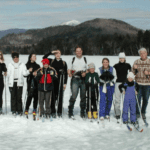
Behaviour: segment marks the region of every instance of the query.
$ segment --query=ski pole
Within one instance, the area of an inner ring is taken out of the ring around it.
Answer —
[[[139,103],[136,93],[135,91],[135,94],[138,107],[140,113],[140,117],[144,124],[142,125],[145,125],[145,123],[143,119],[142,120],[142,115]]]
[[[64,91],[63,86],[62,89],[62,119],[64,116],[63,117],[64,114],[63,101],[64,97]],[[64,85],[64,73],[62,76],[62,84],[63,82],[62,86]]]
[[[59,104],[60,92],[61,83],[62,77],[62,73],[60,76],[59,89],[57,99],[57,105],[56,109],[57,107],[56,112],[58,118],[58,110]]]
[[[5,104],[6,114],[7,116],[7,100],[6,87],[6,75],[5,78]]]

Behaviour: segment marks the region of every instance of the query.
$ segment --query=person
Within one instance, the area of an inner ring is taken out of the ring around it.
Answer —
[[[39,71],[38,69],[37,73],[36,77],[35,77],[38,83],[38,89],[39,105],[39,111],[40,117],[45,117],[50,118],[51,111],[50,107],[51,105],[52,91],[54,87],[53,83],[53,79],[54,80],[57,78],[56,73],[56,72],[53,68],[49,66],[50,64],[49,60],[48,59],[44,59],[42,60],[43,66]],[[45,101],[45,111],[44,108],[44,99]]]
[[[130,113],[130,120],[132,124],[136,124],[137,123],[136,120],[136,96],[138,92],[139,88],[139,87],[138,83],[134,82],[134,74],[131,72],[129,72],[127,76],[127,81],[122,83],[122,84],[119,85],[119,89],[121,93],[125,94],[123,106],[123,116],[122,114],[123,122],[124,124],[128,124],[128,109]],[[124,88],[124,92],[123,90]]]
[[[28,111],[31,104],[32,98],[34,99],[33,104],[33,114],[36,115],[37,106],[38,102],[38,86],[37,81],[36,81],[34,76],[36,76],[36,73],[37,71],[40,67],[40,65],[36,63],[36,54],[32,53],[31,53],[28,58],[28,62],[26,64],[27,69],[33,68],[32,69],[32,70],[28,76],[27,77],[27,90],[28,94],[26,104],[25,110],[25,114],[28,115]]]
[[[31,67],[28,71],[24,63],[22,63],[19,59],[19,53],[17,52],[12,52],[11,56],[12,56],[13,61],[8,65],[8,73],[7,71],[8,84],[11,96],[11,110],[13,115],[16,115],[17,111],[19,115],[22,115],[22,94],[24,82],[24,76],[25,76],[29,75],[32,70]]]
[[[102,63],[103,64],[102,67],[99,68],[100,84],[100,107],[99,105],[100,109],[99,112],[100,120],[104,120],[104,116],[107,119],[111,118],[110,117],[110,111],[112,103],[114,90],[114,85],[116,81],[116,73],[115,69],[111,66],[109,66],[109,59],[107,58],[103,58]]]
[[[42,59],[47,58],[49,59],[51,66],[52,67],[56,70],[58,78],[58,80],[54,80],[54,88],[52,98],[53,96],[52,101],[51,107],[52,111],[52,117],[55,118],[56,118],[56,109],[55,107],[56,103],[56,99],[57,101],[57,108],[58,106],[57,111],[57,113],[58,117],[62,117],[62,113],[63,97],[63,93],[66,88],[68,78],[67,69],[67,64],[63,59],[62,61],[61,55],[61,51],[59,50],[55,50],[51,52],[50,52],[43,57],[44,58]],[[55,55],[55,59],[48,58],[49,55],[50,55],[53,54]],[[62,77],[63,75],[63,79]]]
[[[88,67],[88,65],[87,67],[88,61],[86,57],[83,57],[83,51],[80,45],[75,48],[75,52],[76,56],[71,59],[68,64],[68,74],[70,78],[71,76],[71,93],[72,93],[69,101],[68,112],[68,117],[71,118],[75,119],[74,116],[73,112],[74,106],[79,90],[80,88],[80,109],[81,107],[80,116],[83,118],[85,118],[86,100],[86,91],[85,78]]]
[[[117,79],[115,85],[114,100],[114,109],[115,111],[116,119],[120,119],[120,113],[121,115],[120,106],[121,94],[119,88],[118,88],[120,84],[126,81],[127,75],[130,70],[131,72],[131,65],[128,63],[126,63],[126,57],[124,52],[120,52],[122,53],[119,53],[119,63],[115,64],[113,67],[115,68],[117,76]]]
[[[138,52],[139,52],[140,58],[135,61],[132,67],[132,71],[136,76],[135,75],[135,80],[139,85],[139,91],[137,96],[138,98],[138,102],[141,107],[141,110],[140,110],[139,112],[138,105],[136,105],[136,110],[137,120],[140,116],[140,112],[141,111],[142,115],[142,118],[145,119],[146,119],[146,110],[148,103],[150,92],[150,77],[149,79],[150,71],[150,60],[147,56],[147,50],[144,48],[140,48]],[[142,107],[141,105],[141,99],[143,99]]]
[[[87,101],[87,105],[86,112],[88,115],[88,119],[89,118],[93,118],[96,119],[97,117],[97,109],[98,93],[99,95],[98,88],[98,84],[100,83],[98,73],[95,72],[95,64],[93,63],[92,63],[88,64],[88,66],[89,71],[86,75],[85,81],[86,85],[86,89],[88,97]],[[89,106],[89,98],[91,101],[91,106]],[[89,111],[90,109],[91,111],[89,115],[88,113]],[[89,92],[91,93],[89,96]],[[91,88],[91,92],[90,90]],[[90,96],[91,94],[91,98]]]
[[[2,100],[3,93],[4,85],[3,72],[5,77],[7,74],[7,70],[6,66],[4,62],[4,59],[2,51],[0,51],[0,85],[1,83],[0,90],[0,114],[2,114],[2,110],[3,98]]]

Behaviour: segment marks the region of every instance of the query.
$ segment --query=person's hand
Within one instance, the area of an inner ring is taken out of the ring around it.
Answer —
[[[33,68],[29,68],[29,72],[32,72]]]
[[[63,89],[64,91],[66,88],[66,84],[64,84]]]
[[[136,90],[135,92],[136,96],[138,93]]]
[[[149,72],[148,71],[144,71],[145,76],[146,75],[149,75]]]
[[[84,72],[80,75],[83,77],[87,76],[86,75],[86,72]]]
[[[125,94],[125,91],[123,91],[123,94]]]
[[[7,72],[4,72],[4,76],[7,76]]]
[[[134,69],[137,69],[139,67],[136,65],[134,65]]]
[[[37,72],[35,70],[33,73],[33,76],[37,76]]]
[[[70,77],[72,77],[72,74],[70,73],[67,75]]]
[[[55,50],[50,53],[54,54],[60,52],[56,50]]]

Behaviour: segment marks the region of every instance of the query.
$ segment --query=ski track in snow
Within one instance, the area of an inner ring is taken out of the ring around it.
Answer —
[[[70,93],[70,78],[64,95],[64,108],[65,114],[64,119],[55,119],[51,122],[49,119],[45,119],[45,122],[40,121],[33,121],[32,116],[32,104],[30,107],[29,115],[29,119],[26,119],[25,116],[20,117],[20,116],[15,117],[11,115],[10,108],[10,94],[7,86],[7,115],[2,115],[0,121],[0,150],[28,150],[32,149],[47,150],[55,150],[59,149],[68,150],[97,150],[95,149],[104,150],[150,150],[150,133],[149,128],[142,126],[142,122],[139,123],[144,129],[143,133],[138,132],[133,128],[132,132],[128,131],[125,125],[120,126],[114,117],[114,109],[112,104],[110,122],[107,120],[105,120],[105,126],[103,129],[101,122],[98,125],[95,119],[92,124],[87,118],[84,122],[80,117],[80,112],[79,101],[80,103],[79,95],[76,101],[75,106],[74,112],[76,120],[68,119],[67,115]],[[101,66],[102,58],[106,56],[87,56],[90,60],[91,63],[93,59],[97,69]],[[118,57],[109,56],[111,66],[118,62]],[[140,57],[127,57],[127,61],[132,65],[135,60]],[[20,60],[25,63],[27,62],[27,55],[21,55]],[[7,66],[11,59],[10,55],[4,55]],[[148,105],[147,110],[147,120],[149,123],[150,115],[150,105]],[[67,63],[73,56],[61,56]],[[3,110],[5,113],[5,91],[4,89],[3,98]],[[26,89],[26,81],[25,83],[23,93],[23,105]],[[41,66],[41,60],[42,56],[37,56],[37,61]]]

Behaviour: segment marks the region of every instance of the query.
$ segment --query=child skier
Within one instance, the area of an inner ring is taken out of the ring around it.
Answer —
[[[54,87],[53,84],[53,80],[56,79],[56,71],[51,67],[49,67],[49,61],[48,59],[44,59],[42,60],[43,66],[44,67],[40,69],[37,73],[36,80],[37,78],[38,84],[38,93],[39,105],[40,117],[50,117],[50,113],[51,99],[52,91]],[[43,106],[44,104],[44,99],[45,101],[45,105],[46,111],[45,111]]]
[[[126,124],[128,123],[128,108],[130,111],[130,120],[132,124],[136,124],[136,95],[139,89],[139,85],[135,82],[134,81],[134,74],[131,72],[129,72],[127,76],[127,81],[123,83],[120,86],[119,84],[119,89],[122,94],[122,91],[124,95],[125,93],[123,108],[123,113],[122,117],[123,119],[123,123]],[[125,90],[124,92],[122,89],[123,87]]]
[[[105,116],[107,120],[108,119],[110,118],[109,115],[112,103],[114,90],[114,84],[116,80],[116,72],[114,68],[110,66],[109,65],[109,60],[108,58],[104,58],[102,61],[103,66],[99,68],[100,72],[100,108],[99,112],[100,120],[104,120],[104,118]]]
[[[98,83],[100,82],[99,80],[98,73],[95,72],[95,67],[94,63],[91,63],[88,65],[89,73],[86,74],[86,79],[85,79],[87,94],[88,95],[87,106],[86,113],[88,114],[88,118],[92,118],[92,114],[93,116],[93,118],[96,119],[97,117],[97,107],[96,103],[98,100]],[[91,101],[91,106],[89,106],[89,101]],[[90,89],[91,91],[88,90]],[[90,92],[90,96],[89,94]]]

